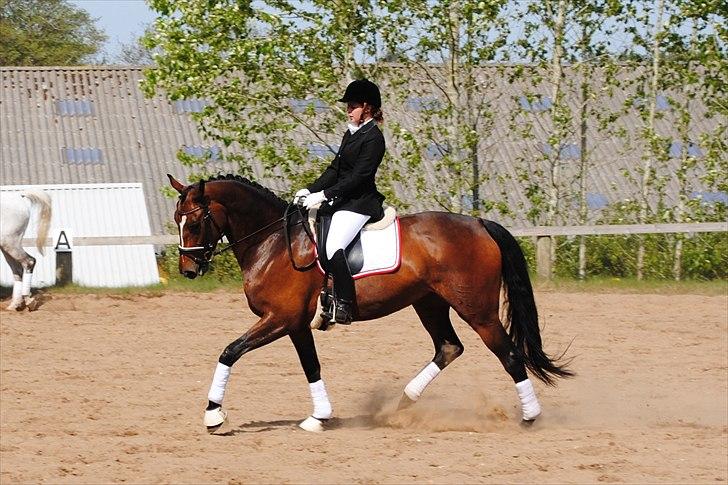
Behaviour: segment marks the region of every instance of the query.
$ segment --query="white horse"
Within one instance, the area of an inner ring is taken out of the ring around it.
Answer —
[[[38,206],[40,219],[36,242],[36,246],[39,252],[43,255],[43,246],[48,234],[52,212],[50,197],[44,192],[36,190],[27,190],[19,193],[0,193],[0,200],[0,249],[11,269],[14,276],[14,283],[11,302],[7,309],[20,311],[27,307],[31,311],[36,309],[39,302],[30,296],[30,290],[32,275],[36,260],[23,249],[22,240],[30,219],[31,211],[31,206]]]

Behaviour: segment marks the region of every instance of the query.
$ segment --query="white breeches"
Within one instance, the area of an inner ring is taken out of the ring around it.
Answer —
[[[331,223],[326,242],[326,254],[328,259],[331,259],[338,249],[345,249],[351,242],[370,218],[369,216],[349,211],[342,211],[337,211],[333,214]]]

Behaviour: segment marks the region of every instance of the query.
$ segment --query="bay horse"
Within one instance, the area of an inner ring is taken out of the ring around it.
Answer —
[[[14,276],[14,283],[11,301],[7,309],[20,311],[26,308],[30,311],[35,310],[39,303],[36,299],[32,298],[30,292],[33,269],[37,260],[23,249],[22,240],[31,216],[31,207],[38,207],[39,222],[36,242],[36,246],[40,254],[44,253],[43,246],[48,233],[52,213],[51,200],[47,193],[39,190],[26,190],[20,193],[10,192],[5,192],[0,195],[0,217],[3,221],[0,225],[0,249]]]
[[[443,212],[426,212],[400,217],[401,263],[397,272],[356,280],[357,310],[355,321],[376,319],[412,305],[434,344],[434,359],[405,387],[399,407],[411,405],[438,374],[464,352],[464,348],[453,328],[449,314],[450,307],[476,331],[484,343],[497,357],[515,383],[524,422],[531,422],[542,412],[526,369],[543,382],[554,385],[554,378],[574,375],[564,363],[560,365],[543,351],[536,306],[524,256],[515,238],[498,223],[473,217]],[[214,372],[203,422],[211,433],[223,424],[227,416],[222,404],[231,368],[243,355],[287,335],[293,343],[308,381],[314,410],[299,426],[307,431],[322,431],[327,420],[332,417],[332,408],[323,382],[310,323],[314,318],[324,277],[313,265],[314,249],[310,236],[303,226],[307,222],[304,214],[282,217],[292,206],[261,185],[239,176],[223,176],[185,186],[168,173],[171,185],[180,194],[174,215],[180,238],[179,272],[190,279],[206,272],[221,237],[226,237],[244,275],[244,290],[250,309],[260,319],[240,337],[229,344],[221,354]],[[505,328],[499,317],[501,284],[506,294]]]

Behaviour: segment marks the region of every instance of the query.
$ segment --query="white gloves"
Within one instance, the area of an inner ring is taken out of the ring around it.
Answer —
[[[319,191],[321,192],[316,192],[306,196],[304,204],[304,207],[309,210],[312,208],[317,207],[323,202],[327,200],[326,196],[325,196],[323,191]]]
[[[293,199],[293,205],[298,204],[301,198],[304,198],[310,194],[310,192],[308,189],[304,188],[297,191]]]

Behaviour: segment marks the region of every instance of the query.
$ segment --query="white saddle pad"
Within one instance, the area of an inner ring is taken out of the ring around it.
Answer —
[[[361,232],[361,240],[363,256],[363,268],[357,273],[351,276],[355,279],[363,278],[367,276],[390,273],[396,271],[399,267],[401,262],[399,217],[395,217],[394,222],[381,229],[373,229],[365,227]],[[322,274],[324,272],[317,259],[317,265]]]

